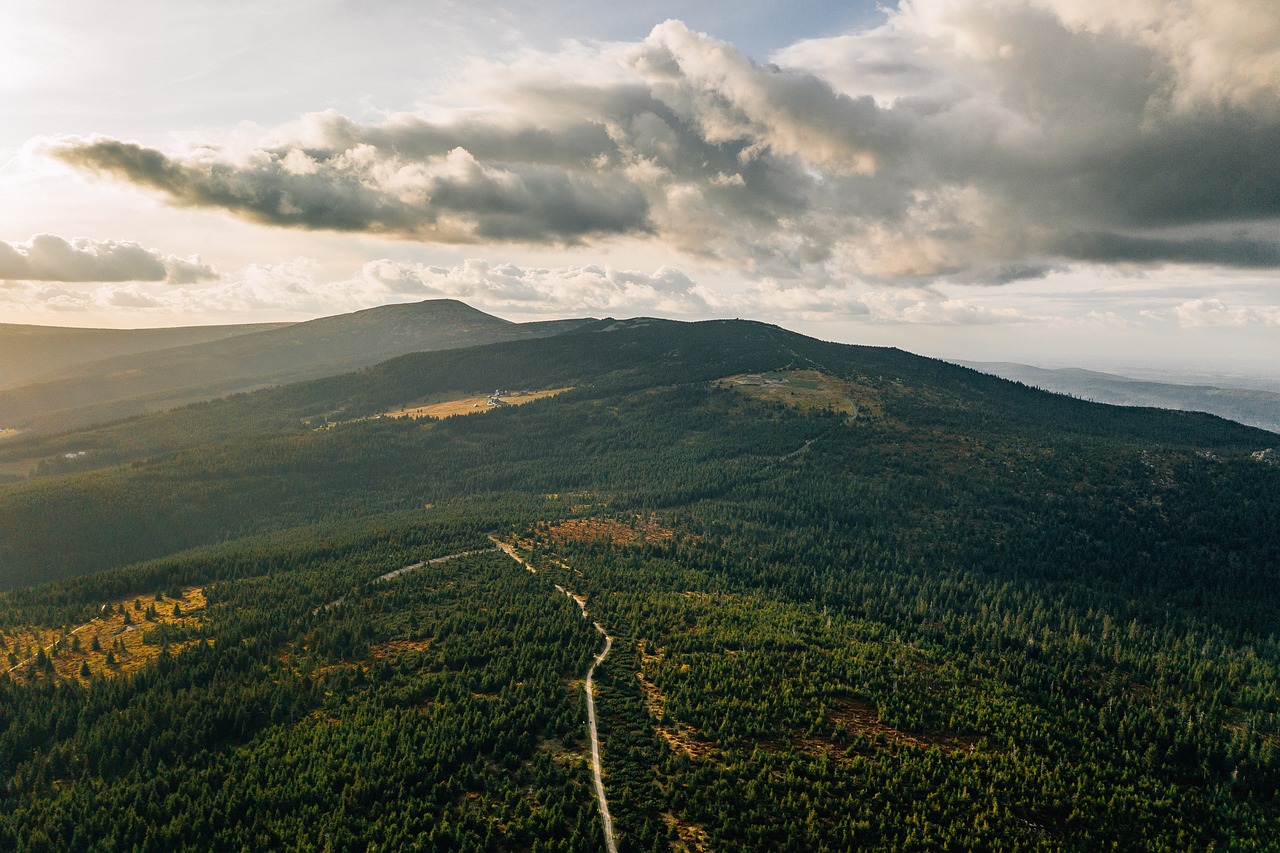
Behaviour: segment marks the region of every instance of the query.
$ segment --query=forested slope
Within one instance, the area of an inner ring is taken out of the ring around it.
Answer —
[[[0,323],[0,388],[13,387],[27,382],[56,379],[65,372],[78,371],[83,365],[122,356],[206,342],[283,327],[286,323],[204,326],[146,329],[91,329]]]
[[[143,460],[124,433],[100,432],[101,451],[136,455],[124,466],[46,476],[0,489],[0,558],[11,592],[0,599],[0,626],[14,665],[0,705],[0,840],[31,849],[89,848],[92,838],[148,850],[219,847],[388,849],[430,843],[464,849],[599,849],[585,757],[580,682],[600,640],[554,583],[579,594],[617,642],[598,675],[606,785],[624,849],[1271,849],[1280,833],[1280,644],[1279,466],[1251,456],[1277,437],[1205,415],[1101,407],[897,351],[822,343],[756,323],[602,322],[552,338],[402,357],[365,371],[216,402],[141,423],[172,449]],[[76,630],[104,606],[197,587],[210,602],[196,629],[141,628],[168,651],[134,675],[56,680],[47,670],[74,651]],[[444,392],[571,386],[575,390],[525,405],[439,420],[371,418],[390,407]],[[534,575],[496,551],[423,567],[382,585],[374,577],[425,558],[489,547],[493,531],[538,568]],[[200,435],[181,437],[197,411]]]
[[[267,386],[342,373],[409,352],[427,351],[555,334],[583,322],[575,319],[517,324],[482,312],[455,300],[443,299],[385,306],[237,335],[224,335],[201,342],[134,353],[62,367],[57,375],[0,391],[0,426],[46,434]]]

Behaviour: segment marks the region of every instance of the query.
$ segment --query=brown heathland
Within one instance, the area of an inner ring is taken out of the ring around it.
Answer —
[[[944,751],[973,752],[981,740],[973,736],[962,736],[949,733],[937,734],[904,731],[891,727],[881,721],[874,706],[869,703],[845,698],[827,710],[826,719],[828,723],[842,728],[847,732],[898,746],[917,748],[937,747]],[[809,749],[826,750],[831,746],[828,742],[814,738],[805,738],[800,742]]]
[[[129,597],[106,605],[103,614],[68,631],[37,627],[10,629],[4,632],[8,674],[16,681],[25,682],[33,678],[77,679],[83,682],[82,665],[87,664],[92,677],[113,677],[134,672],[159,655],[162,649],[160,642],[147,642],[147,633],[158,626],[198,627],[203,620],[206,602],[203,588],[188,588],[177,599],[166,595]],[[175,652],[197,640],[188,640],[167,645],[170,652]]]
[[[851,420],[864,417],[879,418],[883,415],[880,395],[870,386],[828,375],[815,370],[789,370],[757,374],[741,374],[718,380],[715,384],[720,387],[731,388],[752,398],[768,402],[777,402],[803,411],[816,410],[832,410],[849,415]]]
[[[542,525],[533,532],[534,538],[547,539],[557,544],[575,541],[605,541],[617,545],[634,545],[643,543],[668,541],[674,538],[676,530],[638,515],[625,522],[610,518],[595,518],[573,519],[554,525]]]
[[[518,406],[532,401],[557,395],[571,389],[565,387],[538,391],[520,392],[501,396],[502,406],[494,407],[489,406],[489,395],[470,395],[435,401],[425,401],[396,410],[385,412],[384,416],[393,418],[412,417],[444,418],[456,415],[468,415],[480,413],[507,406]]]

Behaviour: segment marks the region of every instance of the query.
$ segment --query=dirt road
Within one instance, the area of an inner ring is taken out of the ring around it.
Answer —
[[[610,652],[613,639],[599,622],[593,622],[594,627],[605,639],[605,647],[594,660],[587,673],[585,687],[588,709],[588,726],[591,743],[591,759],[594,784],[599,805],[607,853],[617,853],[617,846],[611,817],[603,784],[602,771],[594,696],[594,672]],[[584,619],[589,618],[586,606],[587,599],[556,583],[555,588],[571,599],[579,608]],[[531,572],[536,572],[535,568],[520,557],[514,547],[500,541],[493,539],[502,551]]]
[[[592,767],[594,780],[604,831],[605,844],[608,853],[617,853],[617,849],[612,822],[603,785],[593,688],[593,678],[596,667],[602,663],[611,650],[612,638],[605,631],[598,621],[594,626],[606,639],[605,647],[595,660],[588,672],[585,685],[588,707],[588,719],[592,750]]]

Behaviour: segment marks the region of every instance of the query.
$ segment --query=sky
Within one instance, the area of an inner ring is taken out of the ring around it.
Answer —
[[[411,2],[407,0],[221,0],[214,2],[4,0],[0,23],[0,322],[125,328],[306,319],[397,302],[449,296],[515,321],[580,315],[757,318],[830,340],[886,345],[947,358],[1118,368],[1129,366],[1275,375],[1280,364],[1280,9],[1273,0],[924,0],[820,2]]]

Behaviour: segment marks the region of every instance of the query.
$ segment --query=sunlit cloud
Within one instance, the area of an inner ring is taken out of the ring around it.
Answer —
[[[1180,324],[1186,327],[1218,326],[1239,327],[1254,325],[1271,326],[1280,326],[1280,306],[1231,306],[1219,299],[1197,299],[1187,301],[1177,306],[1174,312]]]
[[[186,284],[218,277],[215,269],[196,258],[183,258],[164,254],[132,242],[98,241],[84,239],[68,240],[52,234],[39,234],[24,243],[0,242],[0,279],[75,282],[161,281],[177,284]]]
[[[63,138],[48,147],[57,158],[89,173],[107,175],[156,191],[177,205],[215,209],[273,227],[365,233],[442,245],[586,247],[624,238],[645,241],[754,280],[791,280],[815,288],[853,280],[874,286],[939,283],[996,284],[1040,278],[1069,264],[1150,266],[1184,264],[1266,269],[1280,265],[1280,161],[1273,141],[1280,136],[1280,53],[1242,25],[1252,0],[1224,0],[1209,15],[1196,3],[1068,3],[1055,0],[917,0],[901,3],[875,30],[798,43],[761,65],[726,43],[668,20],[639,42],[566,46],[559,54],[531,54],[475,66],[486,77],[470,85],[487,99],[468,109],[401,114],[377,124],[361,123],[335,112],[313,114],[246,147],[209,142],[171,151],[111,138]],[[1222,225],[1233,223],[1244,231],[1224,235]]]

